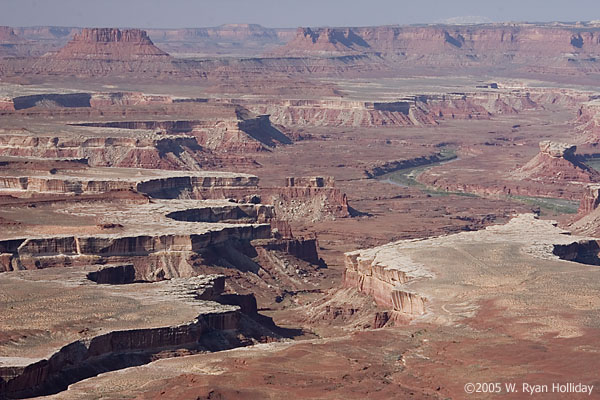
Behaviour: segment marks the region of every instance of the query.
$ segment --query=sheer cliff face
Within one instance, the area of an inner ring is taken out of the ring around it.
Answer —
[[[337,29],[331,28],[318,29],[304,28],[298,28],[295,38],[284,47],[275,53],[285,55],[289,50],[300,53],[310,53],[314,52],[323,53],[357,53],[368,50],[370,46],[366,43],[362,37],[356,34],[352,28],[341,28]]]
[[[0,58],[9,57],[26,57],[30,55],[30,43],[19,36],[15,32],[12,27],[0,26]],[[0,102],[2,101],[0,98]]]
[[[73,40],[57,53],[56,57],[62,59],[131,60],[158,60],[168,58],[168,54],[156,47],[150,39],[145,31],[137,29],[126,30],[122,30],[111,28],[92,29],[83,29],[81,33],[74,36]]]
[[[596,100],[589,101],[582,104],[578,112],[578,117],[576,121],[577,126],[577,130],[583,134],[587,143],[596,143],[600,138],[600,100],[596,99]]]
[[[391,52],[409,56],[417,54],[425,55],[470,53],[474,57],[497,55],[503,53],[507,57],[531,56],[538,54],[550,57],[560,56],[564,53],[600,53],[600,28],[583,29],[542,26],[489,25],[475,27],[469,26],[393,27],[389,26],[357,28],[328,28],[318,29],[302,28],[297,31],[296,38],[275,52],[280,55],[319,53],[325,51],[342,53],[365,52]]]

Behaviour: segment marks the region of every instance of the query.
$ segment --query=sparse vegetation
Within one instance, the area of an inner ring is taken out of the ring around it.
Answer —
[[[508,198],[512,200],[539,208],[542,215],[576,214],[579,207],[579,202],[557,198],[534,197],[528,196],[509,196]]]

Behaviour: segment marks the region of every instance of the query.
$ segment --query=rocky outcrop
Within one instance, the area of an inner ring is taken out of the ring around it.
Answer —
[[[595,144],[600,141],[600,100],[595,100],[589,101],[582,104],[578,111],[578,115],[576,121],[577,129],[581,134],[586,142]]]
[[[318,29],[304,28],[298,28],[295,38],[283,47],[273,52],[273,55],[283,56],[307,54],[308,55],[330,55],[339,53],[343,54],[358,53],[369,49],[370,45],[354,32],[353,28],[341,28],[337,29],[331,28],[322,28]]]
[[[20,41],[18,36],[14,32],[13,28],[5,26],[0,26],[0,43],[14,43]]]
[[[217,189],[255,189],[258,184],[258,177],[246,174],[220,173],[216,172],[212,173],[193,173],[180,178],[154,179],[147,180],[136,184],[136,191],[147,194],[152,197],[161,198],[177,198],[184,194],[194,197],[202,197],[202,193]]]
[[[525,165],[514,173],[514,178],[523,179],[530,179],[552,183],[561,182],[595,182],[600,181],[600,173],[584,164],[575,153],[577,148],[576,146],[570,144],[547,141],[543,141],[539,143],[540,153]]]
[[[215,107],[209,105],[198,110],[207,116],[201,120],[195,119],[183,120],[141,120],[80,123],[76,126],[139,130],[150,130],[159,131],[173,135],[180,135],[195,139],[198,145],[205,149],[217,152],[238,153],[264,151],[280,145],[291,144],[292,140],[272,125],[268,115],[254,115],[242,107],[234,105],[219,106]],[[216,110],[217,115],[212,115]],[[137,104],[145,104],[141,102]]]
[[[287,177],[284,187],[277,187],[261,188],[261,197],[265,203],[274,205],[278,218],[289,221],[314,221],[332,219],[340,217],[346,217],[350,216],[348,201],[346,195],[336,188],[333,177]]]
[[[568,244],[564,244],[554,245],[553,254],[564,260],[575,262],[588,265],[600,265],[600,243],[596,240],[582,240]]]
[[[557,227],[555,221],[539,220],[531,214],[517,216],[505,225],[490,226],[482,230],[424,239],[404,240],[368,249],[345,253],[345,265],[344,284],[370,296],[379,304],[396,312],[437,324],[455,324],[466,318],[472,317],[481,304],[480,300],[492,295],[504,300],[508,297],[524,306],[531,300],[517,300],[519,294],[511,295],[522,283],[522,277],[537,273],[522,269],[524,265],[547,272],[550,266],[554,267],[552,279],[557,279],[567,271],[581,271],[579,267],[561,260],[595,265],[599,264],[597,240],[575,235]],[[546,309],[548,302],[540,300],[539,307]],[[546,286],[540,286],[540,292],[546,290]],[[557,325],[551,324],[547,329],[553,329]],[[597,272],[592,269],[586,269],[593,274]],[[521,306],[514,310],[521,313]],[[486,273],[494,275],[484,277]],[[513,274],[522,274],[517,278]]]
[[[98,219],[100,229],[92,229],[98,233],[81,233],[79,228],[61,229],[64,234],[56,234],[54,226],[49,226],[45,234],[39,234],[41,227],[35,227],[31,231],[25,228],[18,234],[3,235],[0,239],[0,271],[40,269],[73,265],[106,264],[131,264],[135,270],[134,280],[150,281],[198,275],[193,262],[200,254],[209,252],[218,247],[225,248],[232,243],[240,246],[247,245],[254,240],[272,238],[270,222],[274,217],[272,206],[257,204],[240,204],[222,200],[201,201],[195,200],[152,200],[145,203],[117,204],[113,206],[105,203],[99,208],[94,203],[64,203],[75,213],[85,213]]]
[[[564,143],[555,142],[549,141],[543,141],[539,143],[540,149],[540,153],[549,156],[553,158],[558,158],[573,159],[575,156],[576,146]]]
[[[570,225],[570,228],[576,233],[596,236],[600,235],[600,210],[598,207],[600,204],[600,184],[589,184],[586,188],[580,200],[580,204],[577,217]]]
[[[597,209],[600,204],[600,185],[594,184],[587,186],[585,191],[583,197],[580,202],[579,214],[586,215],[592,212]]]
[[[9,130],[0,133],[0,156],[43,158],[68,158],[87,159],[90,166],[98,167],[149,168],[157,168],[171,170],[198,170],[203,167],[214,166],[216,160],[204,153],[195,138],[160,134],[147,132],[133,132],[127,135],[117,132],[108,135],[96,134],[86,131],[82,135],[64,134],[59,135],[35,134],[25,130],[18,131]]]
[[[47,108],[52,107],[65,107],[69,108],[72,107],[76,108],[81,107],[90,107],[91,94],[86,93],[73,93],[69,94],[46,94],[36,95],[20,96],[13,98],[13,101],[15,110],[19,110],[26,109],[38,106]]]
[[[191,347],[214,330],[233,330],[239,327],[239,314],[234,311],[227,312],[208,313],[199,317],[197,321],[181,326],[113,332],[86,340],[72,343],[62,348],[48,359],[20,368],[0,368],[1,378],[7,382],[0,385],[0,392],[12,396],[28,396],[40,393],[50,393],[67,388],[61,382],[68,379],[62,375],[78,376],[78,380],[114,369],[124,368],[129,364],[118,359],[126,358],[129,352],[134,366],[138,364],[140,359],[151,359],[152,354],[171,348]],[[114,358],[113,367],[107,369],[104,364]]]
[[[216,275],[201,276],[152,284],[137,284],[137,293],[125,293],[116,288],[104,288],[101,295],[94,286],[85,283],[85,270],[69,270],[64,272],[67,279],[78,282],[76,286],[63,288],[64,294],[74,296],[79,301],[69,306],[70,313],[81,314],[92,297],[105,296],[108,301],[115,296],[123,303],[113,305],[114,309],[129,315],[124,317],[117,313],[110,326],[97,325],[93,318],[88,319],[87,328],[79,331],[77,320],[70,315],[61,316],[61,321],[51,320],[52,324],[61,323],[63,331],[61,336],[53,337],[55,333],[48,331],[50,336],[32,341],[26,335],[22,339],[28,342],[26,351],[18,351],[4,340],[0,344],[0,397],[25,397],[53,393],[66,389],[67,385],[100,373],[152,361],[158,354],[163,353],[162,357],[169,356],[169,351],[184,350],[191,352],[201,350],[216,351],[253,343],[249,340],[239,340],[244,335],[252,333],[245,328],[240,308],[225,303],[245,303],[248,310],[256,313],[256,307],[252,308],[252,299],[238,299],[232,294],[223,295],[225,277]],[[54,301],[52,295],[48,296],[60,281],[60,275],[43,274],[35,279],[31,274],[21,274],[20,279],[8,273],[1,276],[4,293],[12,299],[20,297],[17,281],[31,289],[37,289],[38,298],[25,301],[38,309],[37,323],[49,321],[45,318],[53,313],[43,311],[42,303]],[[170,313],[159,318],[142,313],[152,306]],[[106,312],[105,306],[100,306],[95,312]],[[43,357],[38,356],[40,350],[49,356]],[[130,318],[137,313],[144,318]],[[2,331],[12,327],[3,326]],[[218,300],[226,300],[219,305]]]
[[[81,78],[94,79],[106,78],[128,80],[141,76],[147,77],[171,76],[179,71],[168,54],[154,45],[144,30],[134,29],[121,30],[114,28],[86,28],[75,34],[70,42],[64,44],[70,35],[78,30],[66,28],[66,36],[58,36],[52,40],[37,39],[33,42],[0,47],[0,58],[5,57],[0,65],[0,75],[5,76],[27,75],[31,73],[51,77],[71,75]],[[201,78],[206,75],[199,71],[191,75]]]
[[[202,208],[195,208],[172,212],[165,216],[179,221],[194,222],[205,222],[212,223],[216,222],[233,223],[238,222],[243,223],[254,222],[263,223],[270,222],[275,216],[273,208],[274,207],[260,204],[234,204],[226,206],[209,206]]]
[[[136,60],[157,60],[168,59],[168,54],[157,48],[152,42],[145,31],[137,29],[120,30],[115,28],[85,28],[80,33],[75,35],[73,39],[54,56],[58,59],[69,60],[76,60],[80,59],[87,60],[91,59],[96,60],[119,60],[123,61]]]
[[[70,158],[44,159],[32,158],[10,157],[2,157],[0,160],[0,175],[2,174],[11,175],[14,171],[29,172],[41,172],[55,174],[61,171],[78,171],[87,169],[88,165],[88,160],[84,158]]]
[[[111,266],[111,265],[102,267],[96,271],[91,272],[86,275],[88,279],[99,284],[125,284],[134,283],[136,280],[136,273],[134,265],[130,264],[124,264],[126,265]]]
[[[389,26],[350,28],[326,28],[314,31],[308,28],[302,28],[297,31],[296,38],[280,49],[276,50],[276,55],[317,55],[326,50],[335,51],[345,54],[351,54],[359,50],[363,52],[378,52],[401,55],[406,57],[425,56],[428,60],[455,55],[462,55],[465,59],[470,58],[475,62],[485,59],[502,59],[502,53],[513,53],[513,59],[532,58],[539,55],[544,55],[550,58],[559,57],[565,53],[597,53],[600,44],[598,40],[598,29],[583,27],[522,24],[488,24],[490,25],[466,26]],[[350,33],[353,39],[347,38]]]
[[[159,104],[172,104],[174,99],[170,96],[145,94],[140,92],[112,92],[108,93],[93,93],[90,100],[90,106],[94,108],[102,108],[114,106],[133,106]]]
[[[104,93],[100,92],[98,93],[69,93],[65,94],[57,93],[40,94],[36,95],[20,96],[0,102],[0,111],[9,111],[29,109],[34,107],[55,108],[89,108],[102,109],[116,106],[125,107],[158,104],[172,104],[173,100],[171,96],[149,95],[139,92],[110,92]],[[13,107],[8,107],[2,108],[3,103],[7,104],[12,102]]]
[[[286,177],[285,183],[285,187],[335,187],[335,181],[333,177],[329,176],[330,177]]]
[[[173,234],[161,234],[125,235],[113,234],[93,236],[35,237],[5,240],[0,240],[1,258],[0,271],[7,271],[44,268],[56,266],[64,266],[93,261],[111,262],[123,259],[136,259],[136,265],[143,262],[145,257],[149,257],[155,261],[142,270],[136,268],[136,280],[155,280],[157,276],[164,278],[183,276],[190,276],[194,271],[184,262],[181,267],[172,267],[168,264],[181,257],[185,257],[231,240],[247,241],[271,237],[270,225],[234,225],[209,228],[204,232]]]
[[[430,277],[429,273],[420,270],[409,263],[406,266],[402,265],[402,261],[396,262],[393,266],[384,264],[378,260],[376,254],[368,255],[363,252],[352,252],[345,255],[344,287],[354,287],[359,291],[373,297],[379,305],[389,307],[395,311],[416,316],[424,314],[426,310],[426,299],[418,294],[404,288],[403,285],[415,279]]]
[[[517,114],[522,111],[536,109],[540,107],[526,92],[515,91],[498,93],[487,92],[475,93],[459,93],[439,95],[415,95],[388,102],[366,102],[342,100],[287,100],[283,102],[269,102],[265,104],[254,104],[240,98],[239,102],[255,112],[269,114],[273,122],[286,126],[341,126],[364,127],[385,127],[434,125],[443,120],[456,119],[489,119],[497,115]]]
[[[103,193],[120,190],[124,191],[133,190],[155,198],[177,198],[183,195],[192,196],[197,192],[204,192],[212,189],[227,188],[256,188],[258,184],[258,178],[252,175],[214,172],[180,172],[156,170],[126,169],[114,169],[106,168],[90,169],[83,167],[76,171],[65,170],[49,172],[45,175],[29,174],[21,176],[8,175],[0,176],[0,190],[15,190],[42,193],[78,194]],[[103,174],[115,176],[106,178]]]
[[[297,238],[299,239],[275,240],[270,240],[262,243],[265,249],[272,251],[278,251],[290,254],[299,259],[318,266],[321,262],[318,253],[318,243],[316,238]]]
[[[15,32],[13,28],[5,26],[0,26],[0,59],[4,57],[25,57],[30,56],[32,52],[31,45],[28,41],[18,36]]]

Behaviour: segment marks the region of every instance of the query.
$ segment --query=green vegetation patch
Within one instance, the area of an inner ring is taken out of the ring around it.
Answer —
[[[568,214],[573,214],[577,213],[579,206],[579,202],[564,199],[556,198],[521,196],[509,196],[508,199],[536,207],[539,207],[541,214],[551,215]]]

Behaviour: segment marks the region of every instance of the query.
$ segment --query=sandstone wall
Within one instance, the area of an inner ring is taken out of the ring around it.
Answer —
[[[529,57],[540,54],[555,55],[579,51],[599,53],[600,47],[599,32],[598,28],[555,27],[548,25],[491,24],[476,26],[456,26],[402,27],[390,26],[347,28],[299,28],[295,39],[277,51],[277,55],[292,55],[330,53],[350,54],[360,52],[396,52],[410,56],[416,53],[423,55],[444,55],[462,52],[480,55],[487,55],[495,53],[512,53],[518,57]]]
[[[202,151],[194,138],[169,136],[161,137],[151,135],[147,137],[127,137],[123,136],[107,137],[57,136],[36,135],[16,133],[7,133],[0,136],[0,155],[5,156],[51,158],[86,158],[90,166],[103,167],[131,167],[136,168],[197,170],[206,165],[213,166]]]
[[[66,60],[79,59],[122,60],[147,60],[168,58],[168,54],[157,48],[152,42],[145,31],[137,29],[133,29],[121,30],[113,28],[100,28],[88,29],[86,28],[74,36],[70,42],[54,56],[58,59]]]
[[[185,259],[192,254],[200,252],[208,248],[222,244],[230,240],[250,241],[257,239],[268,239],[271,235],[270,224],[260,225],[234,225],[216,228],[200,234],[173,234],[128,236],[108,235],[83,237],[75,236],[0,240],[0,272],[16,270],[45,268],[79,264],[104,262],[117,263],[132,259],[136,267],[136,279],[154,280],[159,272],[165,278],[181,276],[193,276],[193,271]],[[139,268],[143,264],[145,268]]]
[[[273,240],[269,241],[264,247],[268,250],[275,250],[284,252],[292,255],[297,258],[313,264],[318,265],[320,261],[318,254],[318,246],[317,239],[309,239],[299,238],[301,239]]]
[[[362,256],[358,251],[353,253],[346,253],[345,259],[344,286],[353,288],[372,297],[379,305],[392,308],[395,311],[412,315],[423,315],[426,311],[426,299],[410,291],[399,286],[412,280],[405,272],[375,263],[374,258],[366,257]]]
[[[594,100],[582,104],[578,111],[577,118],[575,122],[577,126],[577,130],[580,132],[587,143],[597,143],[600,139],[600,100]]]
[[[340,189],[332,187],[303,187],[294,186],[290,187],[261,188],[261,195],[266,203],[275,205],[276,214],[280,219],[289,220],[318,220],[329,219],[337,217],[346,217],[350,215],[348,201],[346,195]]]
[[[46,360],[42,360],[24,367],[0,367],[0,395],[21,396],[29,396],[58,387],[61,387],[66,375],[87,377],[95,375],[101,371],[112,370],[106,367],[112,358],[113,369],[125,366],[132,361],[122,360],[128,357],[135,361],[135,353],[140,357],[142,353],[150,355],[170,348],[196,344],[204,334],[214,330],[232,330],[239,329],[240,314],[236,311],[205,313],[194,322],[180,326],[120,331],[115,331],[85,340],[77,341],[65,346]]]
[[[580,202],[579,214],[586,215],[597,209],[600,202],[600,185],[597,185],[588,185]]]
[[[270,115],[272,122],[286,126],[339,126],[370,127],[432,125],[443,119],[490,119],[493,115],[506,114],[516,114],[522,111],[539,108],[538,104],[525,92],[505,93],[476,93],[451,94],[443,95],[419,95],[392,102],[367,102],[324,100],[290,100],[279,103],[253,104],[238,100],[254,112]]]

